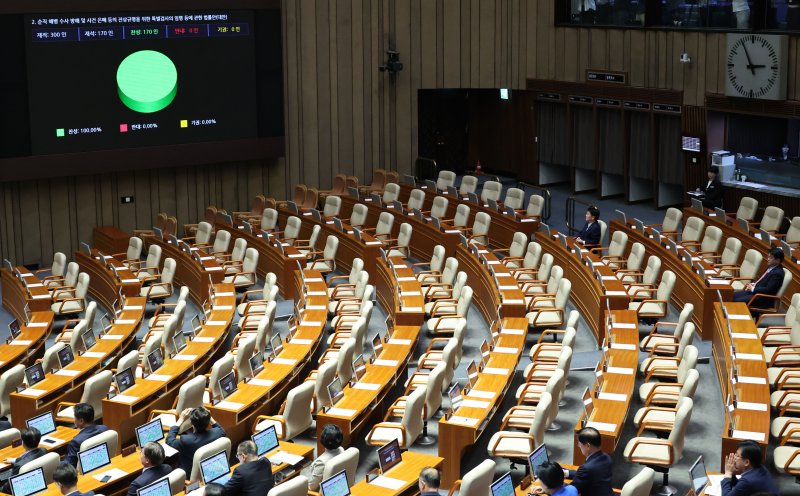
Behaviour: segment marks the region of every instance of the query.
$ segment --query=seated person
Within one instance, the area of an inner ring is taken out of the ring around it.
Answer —
[[[579,233],[576,240],[586,245],[600,245],[601,228],[597,221],[599,218],[600,212],[598,208],[594,206],[590,206],[587,210],[585,217],[586,222],[583,228]]]
[[[79,403],[74,406],[74,422],[76,427],[80,432],[67,444],[67,452],[64,460],[73,466],[77,466],[79,449],[82,442],[92,437],[107,431],[109,428],[101,424],[95,424],[94,421],[95,414],[93,406],[87,403]]]
[[[439,471],[435,468],[431,467],[424,467],[420,473],[418,483],[420,492],[420,496],[439,496],[439,490],[441,478]]]
[[[179,414],[176,424],[171,427],[167,436],[166,443],[179,452],[179,467],[185,471],[188,477],[191,473],[194,454],[201,447],[227,435],[220,425],[219,426],[205,407],[199,407],[194,409],[185,409]],[[194,432],[188,432],[178,436],[179,429],[188,416]]]
[[[325,463],[345,451],[341,446],[343,439],[343,434],[341,430],[337,425],[331,424],[326,424],[323,428],[320,438],[320,443],[325,448],[325,452],[318,456],[312,463],[306,476],[308,479],[308,489],[311,491],[319,491],[319,485],[321,481]]]
[[[764,273],[755,281],[747,284],[743,290],[733,292],[733,302],[743,302],[747,303],[755,294],[776,295],[782,286],[784,277],[784,271],[782,265],[784,254],[780,248],[772,248],[769,252],[767,258],[767,267]],[[752,305],[755,307],[770,307],[772,302],[767,298],[756,298]]]
[[[564,485],[564,469],[557,463],[548,461],[541,464],[535,472],[541,486],[534,488],[534,492],[540,494],[546,494],[556,496],[578,496],[578,490],[574,487],[570,485]]]
[[[717,166],[711,166],[707,173],[708,180],[705,186],[700,187],[695,191],[704,193],[704,197],[702,203],[705,208],[712,209],[719,207],[722,208],[723,187],[718,177],[719,170]]]
[[[736,453],[731,453],[727,456],[724,467],[725,473],[721,483],[721,496],[749,496],[761,491],[778,495],[779,491],[766,467],[762,466],[762,449],[755,441],[746,440],[738,443]]]
[[[255,443],[249,439],[238,444],[237,457],[240,464],[235,468],[231,477],[224,486],[225,496],[265,496],[274,486],[271,464],[265,457],[258,457]]]
[[[10,422],[6,419],[2,418],[0,418],[0,431],[6,430],[11,428],[12,426]]]
[[[164,449],[159,443],[151,442],[146,442],[142,448],[140,454],[140,461],[143,467],[142,473],[135,479],[131,483],[127,492],[127,496],[136,496],[138,490],[168,475],[172,470],[171,466],[164,463],[165,457]]]
[[[580,430],[577,435],[578,446],[585,459],[585,463],[576,470],[564,470],[565,477],[572,479],[572,484],[582,496],[613,496],[612,482],[613,458],[601,450],[602,439],[598,430],[592,427],[587,427]]]
[[[24,453],[15,459],[6,459],[5,462],[12,464],[12,476],[18,475],[21,467],[30,462],[35,460],[40,457],[45,455],[47,451],[39,446],[41,438],[41,434],[39,430],[35,428],[30,428],[21,430],[21,435],[22,445],[24,449]],[[8,481],[4,484],[2,492],[6,493],[12,493]]]
[[[66,462],[61,462],[55,470],[53,474],[53,479],[62,496],[94,496],[95,492],[91,491],[83,493],[77,490],[77,484],[78,476],[76,468]]]

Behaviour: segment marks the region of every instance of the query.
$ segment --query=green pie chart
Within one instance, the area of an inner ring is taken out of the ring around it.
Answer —
[[[128,55],[118,66],[116,75],[117,89],[120,100],[130,109],[142,113],[151,113],[159,111],[168,106],[175,98],[177,91],[177,70],[172,60],[161,52],[150,50],[142,50]]]

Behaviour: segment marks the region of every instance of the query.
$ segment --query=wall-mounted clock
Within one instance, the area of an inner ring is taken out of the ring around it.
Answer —
[[[786,99],[787,73],[788,37],[784,35],[729,33],[727,39],[726,78],[726,95],[731,96],[771,100],[782,100]]]

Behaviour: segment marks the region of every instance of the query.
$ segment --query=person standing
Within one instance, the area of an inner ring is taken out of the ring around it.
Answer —
[[[705,186],[697,189],[698,192],[704,192],[704,197],[702,201],[704,207],[711,209],[719,207],[722,208],[723,187],[718,177],[719,170],[717,166],[711,166],[708,170],[707,176],[708,180]]]

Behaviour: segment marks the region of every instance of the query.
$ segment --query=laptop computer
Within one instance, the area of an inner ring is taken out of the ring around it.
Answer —
[[[487,201],[488,207],[494,210],[498,210],[498,204],[496,200],[492,199],[488,199]]]
[[[456,187],[454,186],[448,186],[446,191],[448,195],[457,196],[458,196],[458,191]]]
[[[383,341],[381,335],[377,333],[374,337],[372,341],[373,355],[376,358],[381,354],[383,345]]]
[[[9,482],[13,496],[28,496],[42,492],[48,488],[44,476],[44,471],[42,466],[31,471],[12,477],[10,477]]]
[[[200,461],[200,468],[203,481],[206,485],[213,482],[218,484],[223,485],[231,478],[227,452],[223,450]]]
[[[171,457],[177,454],[178,451],[165,443],[165,438],[162,424],[160,419],[157,418],[136,428],[135,431],[138,445],[141,449],[147,442],[154,442],[160,444],[164,450],[166,457]]]
[[[590,390],[587,386],[584,390],[582,397],[582,407],[584,412],[584,416],[582,420],[583,428],[589,422],[594,408],[592,395]]]
[[[723,209],[719,207],[715,207],[714,209],[715,215],[720,221],[727,224],[727,215],[724,209]]]
[[[172,496],[170,482],[168,477],[164,477],[152,483],[137,490],[137,496]]]
[[[45,373],[41,362],[40,362],[25,368],[25,376],[28,387],[31,387],[45,379]]]
[[[105,442],[78,452],[78,463],[82,474],[84,475],[110,464],[110,460],[107,443]]]
[[[335,405],[344,395],[343,387],[340,379],[337,375],[333,380],[327,387],[328,392],[331,399],[331,407],[335,406]]]
[[[702,201],[696,198],[691,198],[691,205],[694,210],[700,213],[703,213],[703,206]]]
[[[164,363],[164,359],[162,349],[158,348],[148,354],[147,359],[148,367],[150,373],[153,373],[161,367]]]
[[[253,356],[249,359],[249,363],[254,377],[261,372],[264,368],[264,362],[262,353],[256,351]]]
[[[11,323],[7,324],[10,332],[10,336],[13,340],[14,339],[18,338],[21,334],[21,326],[18,320],[14,319]]]
[[[694,491],[695,495],[698,495],[705,490],[709,483],[709,478],[705,466],[703,454],[702,456],[701,454],[691,467],[689,471],[691,487]]]
[[[379,448],[377,452],[378,456],[379,467],[381,474],[385,474],[392,468],[402,461],[401,451],[397,439],[393,439]]]
[[[120,394],[129,389],[135,384],[135,379],[133,366],[126,369],[114,375],[114,380],[117,386],[117,393]]]
[[[185,349],[187,345],[185,336],[184,336],[183,332],[176,332],[173,336],[172,341],[173,339],[174,354],[178,354],[184,349]]]
[[[350,496],[350,489],[346,471],[343,470],[321,482],[320,486],[321,492],[323,496]]]
[[[13,467],[12,465],[8,465],[5,469],[1,469],[0,472],[0,484],[4,484],[13,474]]]
[[[740,228],[741,229],[746,232],[749,232],[749,224],[747,220],[742,218],[737,217],[736,220]]]
[[[536,472],[540,465],[541,465],[545,462],[549,461],[549,458],[545,444],[541,444],[541,445],[528,455],[528,461],[531,475],[535,480],[536,476]]]
[[[345,230],[343,224],[343,222],[337,217],[333,217],[333,221],[334,225],[338,230],[343,231]]]
[[[510,472],[507,472],[496,481],[490,485],[490,492],[491,496],[515,496],[514,484],[513,484]]]
[[[470,389],[474,388],[474,387],[478,380],[478,375],[479,373],[478,368],[474,360],[470,362],[467,368],[467,384]]]
[[[280,335],[276,333],[276,334],[272,335],[270,339],[270,345],[273,352],[276,357],[282,352],[283,348],[283,343],[282,339]]]
[[[27,428],[36,428],[41,433],[41,443],[50,444],[55,444],[63,441],[48,435],[52,433],[57,429],[52,412],[47,412],[45,413],[26,420],[26,424]]]
[[[279,448],[279,442],[274,425],[269,425],[267,428],[252,435],[251,438],[257,449],[257,456],[262,456],[278,448]]]
[[[221,392],[222,398],[223,400],[228,397],[232,394],[237,391],[237,383],[235,373],[234,371],[231,371],[218,381],[218,385]]]
[[[91,329],[87,329],[81,336],[81,338],[83,345],[84,351],[88,351],[95,345],[96,341],[96,337]]]
[[[620,210],[615,210],[615,214],[617,219],[619,219],[624,225],[627,221],[627,218],[625,213]]]
[[[478,196],[474,193],[468,193],[467,196],[468,201],[475,203],[479,203],[479,201]]]

